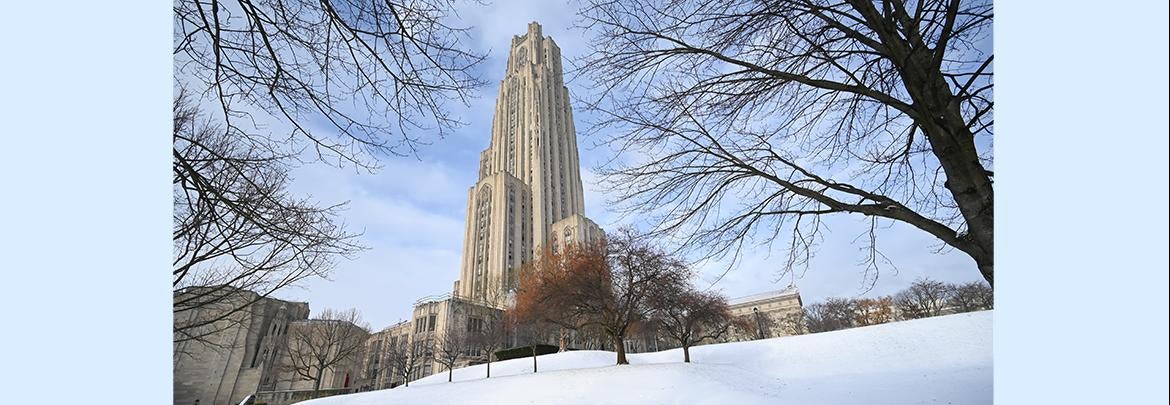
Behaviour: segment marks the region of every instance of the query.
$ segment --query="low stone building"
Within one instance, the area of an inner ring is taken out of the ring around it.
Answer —
[[[391,388],[403,384],[402,378],[393,370],[388,358],[390,350],[401,345],[408,345],[411,337],[411,321],[401,321],[378,332],[371,334],[366,344],[366,354],[363,363],[363,379],[358,391],[364,391]]]
[[[411,381],[445,370],[443,365],[434,360],[434,354],[441,344],[443,334],[450,331],[467,335],[478,331],[488,322],[501,319],[505,302],[490,303],[454,295],[445,295],[424,298],[416,302],[410,334],[410,343],[416,347],[416,352],[421,353],[421,360],[411,374]],[[485,353],[479,353],[468,347],[465,354],[456,361],[455,369],[483,361]]]
[[[746,329],[736,327],[726,339],[734,341],[795,335],[805,333],[803,314],[803,304],[798,290],[794,285],[783,289],[734,298],[728,301],[732,317],[750,322],[753,327]]]
[[[222,286],[187,288],[174,295],[177,302],[190,299],[198,294],[218,294],[224,296],[218,304],[176,312],[175,324],[202,324],[204,320],[213,321],[176,336],[174,346],[174,405],[201,405],[236,404],[247,396],[266,389],[276,382],[277,360],[283,355],[289,323],[308,318],[309,308],[307,303],[286,301],[262,297],[254,292]]]
[[[284,405],[314,398],[356,392],[362,383],[363,373],[363,362],[370,333],[362,327],[347,321],[332,319],[308,319],[290,322],[286,348],[276,368],[276,382],[257,394],[257,401],[272,405]]]

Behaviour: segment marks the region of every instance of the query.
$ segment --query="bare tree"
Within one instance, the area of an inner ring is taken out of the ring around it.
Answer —
[[[490,289],[473,301],[473,305],[469,306],[467,325],[466,329],[469,349],[486,362],[486,376],[490,379],[491,365],[495,352],[505,348],[509,343],[513,332],[514,322],[507,317],[511,316],[503,309],[514,304],[510,300],[510,294],[501,289]]]
[[[288,351],[289,362],[287,367],[303,380],[313,381],[313,391],[319,391],[324,373],[328,370],[335,370],[340,366],[360,362],[362,350],[369,335],[368,327],[362,319],[356,309],[337,311],[327,309],[313,319],[291,323],[289,328]]]
[[[310,277],[324,276],[332,269],[335,257],[348,257],[362,248],[354,242],[356,235],[346,232],[337,215],[341,205],[319,207],[310,201],[293,197],[287,192],[289,163],[268,138],[239,136],[204,120],[187,94],[180,91],[174,102],[173,228],[173,335],[176,343],[195,341],[215,345],[215,340],[208,337],[235,324],[251,305],[276,291]]]
[[[433,352],[433,359],[444,366],[448,369],[448,382],[452,381],[454,365],[464,354],[468,349],[471,338],[467,330],[456,325],[448,325],[443,332],[436,338],[436,346]]]
[[[419,350],[417,345],[411,344],[406,337],[389,346],[386,357],[388,366],[394,374],[402,380],[405,386],[409,386],[410,379],[412,372],[417,365],[421,363],[423,353]]]
[[[854,311],[853,324],[857,326],[865,326],[881,324],[889,322],[893,320],[893,300],[889,297],[854,299],[852,305]]]
[[[648,214],[655,235],[676,237],[680,248],[707,255],[739,257],[745,243],[767,245],[786,236],[788,255],[783,271],[806,265],[822,236],[822,217],[840,212],[868,217],[866,277],[871,284],[886,260],[877,247],[876,227],[885,222],[902,222],[940,239],[943,247],[956,249],[970,256],[987,282],[993,281],[992,58],[990,51],[992,3],[985,0],[858,1],[780,0],[683,1],[678,0],[586,1],[581,15],[583,28],[593,33],[591,53],[581,61],[581,70],[597,87],[588,105],[602,117],[592,131],[611,135],[602,140],[621,153],[601,171],[623,212]]]
[[[374,170],[381,155],[410,156],[433,130],[440,137],[461,122],[447,110],[451,101],[466,104],[471,91],[483,84],[475,72],[484,57],[459,45],[467,36],[467,29],[450,25],[456,5],[450,0],[420,0],[408,2],[273,0],[176,0],[173,6],[175,27],[173,45],[176,82],[174,144],[174,342],[196,341],[214,345],[207,337],[230,326],[252,302],[236,299],[242,289],[259,293],[257,300],[304,279],[328,274],[336,257],[352,255],[361,249],[336,216],[342,204],[321,206],[287,193],[288,172],[294,165],[313,160]],[[195,105],[203,105],[208,114],[200,115]]]
[[[947,304],[952,307],[958,312],[967,312],[991,309],[994,307],[994,299],[992,289],[987,285],[981,282],[976,281],[958,286],[954,288]]]
[[[803,312],[791,312],[784,315],[778,322],[781,328],[791,335],[799,335],[808,333],[805,318],[804,320]]]
[[[804,308],[804,313],[809,333],[815,333],[845,329],[853,327],[855,311],[853,301],[840,298],[828,298],[824,302],[811,305]]]
[[[490,378],[491,374],[491,365],[495,352],[506,347],[512,333],[511,326],[515,324],[506,318],[502,311],[498,311],[492,310],[493,314],[483,318],[483,325],[477,330],[471,330],[471,346],[480,351],[483,358],[486,362],[486,378]]]
[[[907,288],[894,296],[894,303],[904,319],[916,319],[941,315],[949,300],[954,289],[953,285],[925,278],[919,278]]]
[[[612,343],[603,330],[598,325],[587,325],[573,331],[573,339],[579,348],[589,350],[608,350]]]
[[[512,326],[518,347],[528,346],[531,349],[533,373],[538,372],[537,350],[537,346],[545,343],[551,334],[551,330],[554,325],[539,318],[534,317],[533,313],[525,313],[515,312],[507,318],[513,322]],[[517,296],[519,301],[519,293]]]
[[[685,264],[660,249],[649,244],[647,240],[631,228],[621,228],[601,242],[606,256],[607,272],[602,274],[602,278],[591,278],[587,280],[598,284],[584,284],[585,288],[576,290],[578,294],[572,304],[573,310],[581,314],[596,314],[591,321],[600,326],[613,341],[617,355],[617,364],[627,364],[624,340],[630,324],[646,319],[653,308],[648,301],[655,290],[676,288],[685,284],[692,274]]]
[[[235,136],[243,136],[260,121],[272,120],[291,129],[286,138],[309,147],[321,160],[352,163],[373,170],[377,155],[409,155],[428,141],[419,134],[433,130],[441,137],[460,121],[447,110],[451,101],[466,104],[472,91],[484,83],[475,71],[485,57],[459,44],[469,38],[467,28],[451,25],[456,9],[452,0],[418,0],[409,2],[344,0],[309,1],[305,0],[179,0],[174,2],[174,49],[176,77],[182,85],[209,97],[217,119]]]
[[[707,339],[714,340],[728,332],[732,324],[732,317],[725,297],[715,293],[698,292],[689,286],[669,285],[664,288],[656,289],[650,299],[651,305],[654,309],[653,317],[663,332],[681,345],[684,355],[684,362],[690,363],[689,349],[692,345]]]

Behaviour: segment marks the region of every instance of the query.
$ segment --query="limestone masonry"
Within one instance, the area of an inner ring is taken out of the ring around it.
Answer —
[[[562,244],[600,237],[601,229],[584,215],[584,200],[576,138],[568,90],[564,85],[560,49],[552,39],[542,35],[540,25],[532,22],[525,35],[513,37],[504,78],[500,84],[489,147],[480,153],[479,180],[468,192],[467,219],[459,280],[455,282],[454,295],[477,300],[516,288],[516,270],[547,242]]]

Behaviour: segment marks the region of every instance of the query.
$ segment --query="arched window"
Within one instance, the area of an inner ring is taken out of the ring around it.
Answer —
[[[476,201],[476,225],[475,254],[476,260],[474,264],[475,272],[472,284],[472,295],[481,294],[485,283],[483,279],[490,246],[490,239],[489,235],[490,227],[491,199],[491,187],[485,184],[481,189]]]

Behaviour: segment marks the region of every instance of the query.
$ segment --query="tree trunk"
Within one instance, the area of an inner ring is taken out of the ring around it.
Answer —
[[[315,393],[320,390],[321,381],[323,373],[323,368],[319,368],[317,372],[316,371],[316,376],[314,382],[313,392]]]
[[[486,368],[486,378],[490,378],[490,377],[491,355],[489,354],[488,356]]]
[[[453,365],[448,365],[448,382],[452,382],[453,372]]]
[[[537,373],[537,366],[536,349],[534,345],[531,347],[533,362],[533,373]]]
[[[690,363],[689,346],[689,345],[684,343],[682,346],[684,354],[684,363]]]
[[[567,349],[567,334],[568,336],[567,330],[561,329],[559,340],[559,352],[565,352]]]
[[[979,265],[979,269],[981,273],[987,281],[992,288],[994,288],[993,279],[993,262],[992,264],[989,259],[987,263]]]
[[[617,365],[629,364],[626,355],[624,344],[622,337],[615,336],[613,339],[617,356]]]
[[[946,79],[937,68],[931,55],[924,47],[891,47],[895,58],[904,61],[899,69],[905,87],[920,115],[914,119],[921,127],[946,177],[944,187],[950,192],[967,226],[966,234],[957,235],[962,243],[955,247],[973,257],[985,280],[993,286],[994,192],[991,175],[981,163],[975,143],[975,137],[965,119]],[[890,32],[878,32],[891,38],[895,35],[892,27],[886,26]]]

